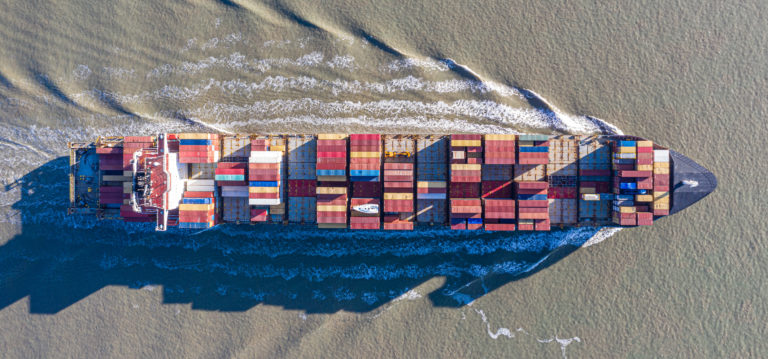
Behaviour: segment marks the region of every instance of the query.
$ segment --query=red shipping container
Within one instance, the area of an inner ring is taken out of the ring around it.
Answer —
[[[390,213],[401,212],[414,212],[413,200],[402,200],[384,199],[384,212]]]
[[[317,157],[319,158],[323,157],[332,158],[346,158],[346,152],[339,151],[333,152],[322,152],[318,151],[317,153]]]
[[[457,221],[451,220],[451,229],[454,230],[466,230],[467,228],[466,224],[466,220],[461,221]]]
[[[282,164],[278,163],[249,163],[247,167],[251,170],[258,170],[271,169],[275,170],[280,168]]]
[[[380,170],[380,165],[376,164],[351,164],[350,166],[350,170],[372,170],[376,171]]]
[[[517,226],[519,231],[533,231],[534,229],[534,224],[518,224]]]
[[[253,222],[266,222],[268,218],[268,210],[266,209],[256,208],[252,208],[250,211],[251,219],[249,219]]]
[[[546,164],[548,163],[548,159],[520,159],[519,161],[518,159],[518,164],[528,165],[539,164]]]
[[[647,152],[643,153],[638,153],[636,157],[638,158],[636,159],[653,159],[654,157],[652,152]]]
[[[512,157],[498,158],[486,158],[485,163],[488,164],[514,164],[517,162],[516,161],[513,155]]]
[[[479,185],[481,181],[481,176],[453,176],[452,174],[451,178],[451,182],[454,183],[470,183]]]
[[[635,226],[637,222],[636,219],[636,217],[631,218],[633,219],[621,219],[619,220],[619,224],[622,226]]]
[[[526,182],[516,182],[516,186],[518,190],[523,189],[545,189],[549,187],[549,183],[546,181],[528,181]]]
[[[350,152],[381,152],[381,150],[380,145],[358,145],[354,144],[350,146]]]
[[[611,191],[609,182],[597,182],[596,185],[596,192],[599,193],[610,193]]]
[[[243,170],[248,169],[248,163],[246,162],[219,162],[217,165],[217,169],[241,169]]]
[[[249,193],[249,198],[252,199],[279,199],[279,193]]]
[[[649,165],[653,164],[653,159],[639,159],[636,161],[637,165]]]
[[[353,223],[351,224],[350,225],[350,229],[359,230],[376,230],[380,229],[380,225],[378,224],[361,224]]]
[[[653,178],[649,177],[650,178],[642,178],[637,180],[637,189],[653,189],[653,187],[654,183]]]
[[[343,145],[345,146],[347,142],[348,141],[344,139],[338,140],[322,139],[318,139],[317,142],[318,146],[325,145]]]
[[[637,205],[639,206],[635,206],[637,212],[649,212],[649,206],[645,205]]]
[[[218,145],[180,145],[179,147],[179,151],[182,152],[212,152],[219,149]]]
[[[550,219],[542,220],[537,219],[536,221],[535,219],[535,230],[538,231],[549,231],[550,229]]]
[[[647,171],[625,170],[621,170],[623,171],[619,171],[619,176],[625,178],[647,177],[651,177],[653,173],[651,172],[653,171]]]
[[[374,164],[380,167],[381,161],[379,158],[360,158],[350,157],[349,159],[349,163],[352,164]]]
[[[317,163],[316,165],[316,169],[319,170],[346,170],[346,164],[340,163],[342,164],[326,163]]]
[[[185,191],[183,194],[183,198],[213,198],[214,196],[214,192],[210,192],[190,191]]]
[[[320,157],[322,158],[317,158],[316,163],[321,164],[345,164],[347,163],[346,158],[340,157]]]
[[[381,182],[352,182],[352,197],[381,197]]]
[[[424,194],[434,193],[438,194],[447,193],[447,189],[443,187],[444,188],[429,188],[419,187],[421,188],[417,188],[417,193]]]
[[[216,185],[219,186],[248,186],[248,181],[216,181]]]
[[[524,207],[548,207],[548,200],[518,200],[517,207],[521,208]]]
[[[451,198],[479,198],[481,194],[481,188],[480,183],[450,183],[449,193]]]
[[[218,175],[241,175],[245,174],[245,169],[236,169],[220,168],[216,168],[215,170],[215,174]]]
[[[384,163],[384,169],[387,170],[412,170],[413,168],[413,164],[411,163]]]
[[[634,164],[614,164],[613,167],[616,170],[634,170],[636,165]]]
[[[289,197],[316,197],[316,180],[288,180],[288,193]]]
[[[383,229],[386,230],[413,230],[413,223],[411,222],[400,222],[396,223],[384,223],[383,225]]]
[[[486,223],[484,228],[488,231],[515,231],[515,224],[496,224]]]
[[[484,181],[481,183],[482,193],[482,198],[512,198],[513,188],[513,181]]]
[[[669,215],[669,210],[655,209],[653,211],[653,215],[656,216],[665,216]]]
[[[547,213],[548,215],[548,210],[550,210],[546,207],[522,207],[518,208],[518,215],[521,215],[525,213]]]
[[[405,188],[412,189],[414,185],[413,181],[394,182],[386,181],[384,184],[385,191],[392,188]]]
[[[643,153],[653,153],[653,147],[637,147],[637,152],[638,154]]]
[[[179,211],[179,221],[185,223],[205,223],[211,221],[214,214],[214,210],[208,211],[188,211]]]

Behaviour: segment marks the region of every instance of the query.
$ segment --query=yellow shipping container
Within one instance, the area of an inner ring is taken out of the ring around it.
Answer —
[[[211,209],[213,209],[214,205],[212,204],[180,204],[179,206],[179,210],[184,211],[207,211]]]
[[[344,140],[348,138],[348,134],[318,134],[318,140]]]
[[[381,152],[351,152],[350,155],[351,158],[378,158],[381,156]]]
[[[451,167],[452,170],[474,170],[478,171],[481,170],[481,164],[452,164]]]
[[[636,153],[636,147],[619,147],[618,149],[618,153]]]
[[[347,188],[345,187],[317,187],[316,189],[316,193],[319,194],[346,194]]]
[[[670,174],[670,170],[669,168],[659,167],[654,167],[653,169],[653,173],[656,174]]]
[[[654,162],[653,164],[654,168],[669,168],[670,166],[669,162]]]
[[[579,192],[581,194],[595,194],[596,192],[596,188],[588,187],[580,187]]]
[[[452,140],[451,142],[451,146],[454,147],[480,147],[481,145],[481,141],[479,140]]]
[[[400,200],[406,200],[413,199],[413,194],[411,193],[384,193],[383,195],[383,199]]]
[[[317,226],[321,229],[343,229],[347,228],[347,224],[345,223],[318,223]]]
[[[204,133],[180,133],[182,134],[178,134],[178,138],[181,139],[214,139],[218,137],[214,134]]]
[[[447,187],[447,183],[443,181],[418,181],[417,183],[417,187],[420,188],[445,188]]]
[[[285,151],[285,146],[283,145],[271,145],[269,148],[270,151]]]
[[[534,220],[532,219],[518,219],[518,224],[534,224]]]
[[[653,196],[651,195],[636,195],[635,200],[635,201],[640,202],[652,202],[653,200]]]
[[[516,135],[510,134],[487,134],[485,135],[485,139],[486,141],[493,140],[498,140],[513,141],[516,139]]]
[[[653,145],[652,141],[637,141],[637,147],[653,147]]]
[[[279,187],[249,187],[249,193],[278,193],[279,191]]]
[[[620,211],[620,213],[636,213],[636,207],[630,206],[632,207],[619,207]]]
[[[653,208],[655,209],[662,210],[669,210],[669,203],[667,202],[654,202],[653,204]]]
[[[637,170],[640,171],[652,171],[654,167],[652,166],[654,165],[637,165]]]
[[[317,205],[317,211],[341,212],[345,212],[346,210],[346,206],[342,205]]]
[[[346,180],[346,176],[317,176],[317,181],[339,182],[345,182]]]

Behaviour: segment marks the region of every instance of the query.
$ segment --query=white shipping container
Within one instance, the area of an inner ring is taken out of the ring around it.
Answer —
[[[249,159],[249,163],[282,163],[282,152],[278,151],[252,151]]]
[[[249,205],[277,205],[281,204],[280,199],[249,199]]]
[[[191,179],[187,181],[187,185],[190,186],[214,186],[216,182],[212,179]]]
[[[582,194],[582,199],[586,201],[599,201],[600,199],[600,195],[598,194]]]
[[[190,186],[188,185],[186,190],[192,192],[214,192],[215,190],[215,186]]]
[[[669,150],[654,150],[654,162],[667,163],[669,162]]]

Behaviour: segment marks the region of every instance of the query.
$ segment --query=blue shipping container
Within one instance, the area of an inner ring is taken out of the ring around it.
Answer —
[[[539,146],[539,147],[522,146],[520,147],[519,148],[519,152],[548,152],[548,147]]]
[[[212,203],[212,199],[210,198],[183,198],[182,203],[185,204],[210,204]]]
[[[278,182],[276,181],[250,181],[249,184],[250,187],[278,187]]]
[[[622,147],[635,147],[636,145],[636,141],[619,141],[619,146]]]
[[[378,176],[351,176],[349,181],[356,182],[380,182],[380,177]]]
[[[345,176],[345,170],[317,170],[316,173],[317,176]]]
[[[547,195],[545,194],[518,194],[518,199],[521,200],[547,200]]]
[[[350,170],[350,176],[361,177],[376,177],[380,175],[380,171],[378,170]]]
[[[182,139],[178,141],[180,141],[180,145],[184,146],[187,145],[191,145],[198,146],[202,145],[203,146],[210,145],[212,144],[212,140],[204,139]]]
[[[637,189],[637,184],[633,182],[634,183],[620,183],[619,186],[620,189]]]
[[[468,218],[467,221],[468,224],[482,224],[482,218]]]

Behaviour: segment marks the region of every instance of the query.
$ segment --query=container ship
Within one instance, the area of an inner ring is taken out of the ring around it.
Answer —
[[[88,214],[103,219],[153,223],[159,232],[174,227],[201,231],[223,223],[262,225],[309,225],[327,229],[376,230],[413,230],[426,226],[448,226],[455,230],[516,231],[547,231],[554,227],[601,226],[648,226],[660,218],[679,212],[712,192],[718,184],[714,175],[689,158],[643,138],[624,136],[473,134],[429,135],[334,134],[300,135],[225,135],[210,133],[166,133],[149,136],[100,137],[91,143],[70,143],[70,214]]]

